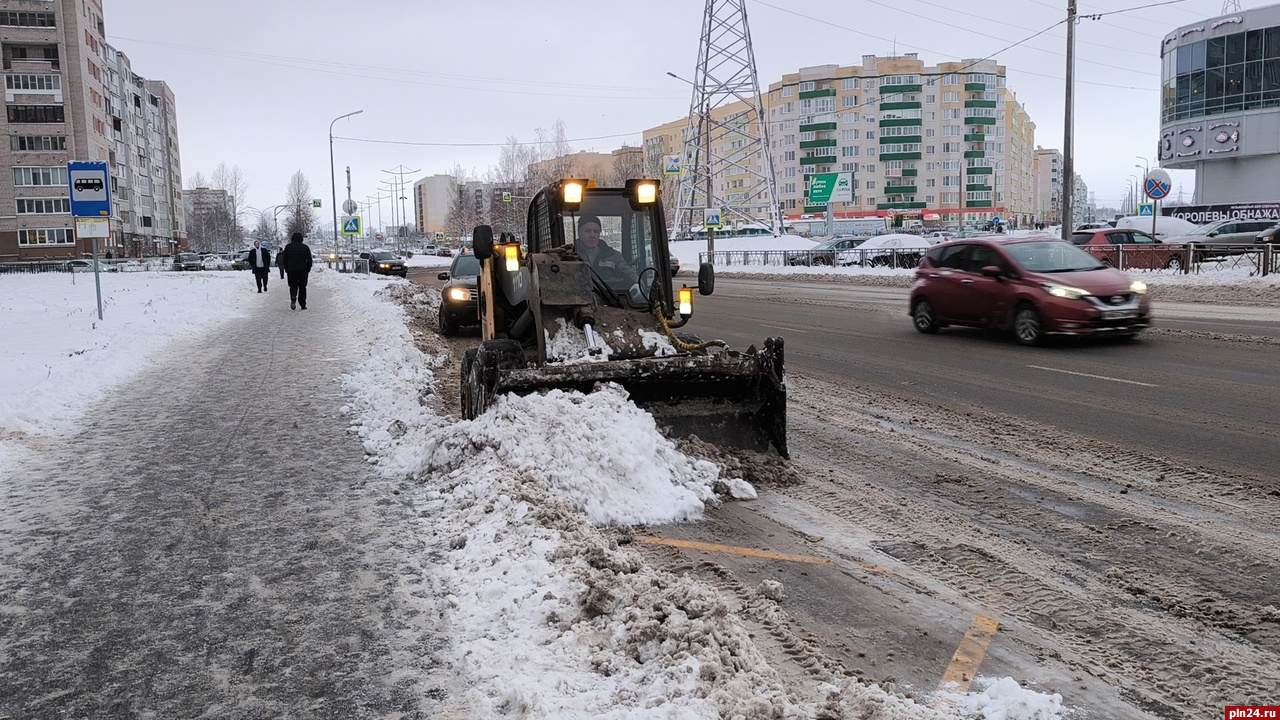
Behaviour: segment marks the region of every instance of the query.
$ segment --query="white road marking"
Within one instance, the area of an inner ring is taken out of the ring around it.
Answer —
[[[1103,380],[1122,383],[1131,384],[1147,387],[1159,387],[1159,385],[1105,376],[1097,375],[1035,365],[1028,365],[1027,367],[1049,371]]]
[[[794,332],[804,334],[806,334],[810,331],[799,330],[799,329],[783,326],[773,325],[761,323],[761,326],[790,332]]]

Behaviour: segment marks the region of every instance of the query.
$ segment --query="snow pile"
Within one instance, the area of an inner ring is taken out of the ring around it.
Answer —
[[[974,684],[981,692],[961,693],[942,691],[935,694],[936,703],[943,709],[953,712],[960,718],[979,718],[983,720],[1057,720],[1067,714],[1063,707],[1061,694],[1046,694],[1023,688],[1014,679],[1007,677],[997,679],[979,677],[974,679]]]

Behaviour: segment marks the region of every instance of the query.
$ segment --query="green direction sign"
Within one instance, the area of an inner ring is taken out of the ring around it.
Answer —
[[[810,180],[806,205],[823,205],[836,202],[853,202],[852,173],[826,173],[811,175]]]

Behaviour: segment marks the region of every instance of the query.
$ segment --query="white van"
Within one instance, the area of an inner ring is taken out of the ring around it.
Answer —
[[[1171,237],[1185,235],[1196,229],[1197,225],[1186,220],[1171,216],[1155,216],[1155,237]],[[1120,228],[1140,230],[1148,234],[1152,234],[1153,218],[1149,216],[1126,216],[1115,220],[1115,227]]]

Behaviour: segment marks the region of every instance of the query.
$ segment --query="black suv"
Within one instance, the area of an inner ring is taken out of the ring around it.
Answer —
[[[454,258],[449,271],[440,273],[438,279],[447,281],[441,290],[441,301],[439,315],[439,333],[446,336],[457,335],[460,326],[471,326],[479,324],[478,304],[477,300],[478,288],[478,277],[481,271],[481,264],[472,253],[461,253]]]
[[[398,256],[388,251],[360,252],[360,258],[368,261],[369,271],[376,274],[395,275],[402,277],[407,277],[407,268],[402,259]]]
[[[174,258],[173,270],[178,271],[200,271],[204,269],[203,260],[199,254],[193,253],[180,253]]]

